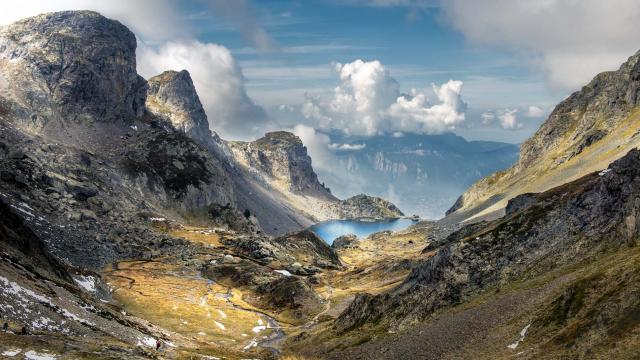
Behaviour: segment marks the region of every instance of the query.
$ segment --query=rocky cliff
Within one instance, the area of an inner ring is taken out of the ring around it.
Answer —
[[[493,212],[502,212],[509,199],[526,192],[540,192],[578,178],[588,173],[606,168],[609,164],[640,144],[640,118],[636,107],[640,104],[638,96],[640,81],[640,53],[635,53],[618,70],[601,73],[579,91],[575,92],[557,106],[533,137],[522,144],[519,162],[508,170],[496,173],[476,183],[463,194],[448,212],[453,221],[468,219],[480,215],[487,215]]]
[[[333,219],[362,218],[396,218],[404,215],[395,205],[383,199],[362,194],[345,200],[340,200],[331,194],[330,190],[320,183],[312,165],[312,161],[300,138],[291,133],[282,131],[268,133],[258,140],[251,142],[231,142],[230,146],[237,162],[245,172],[247,177],[252,178],[261,187],[268,191],[280,193],[279,198],[285,199],[289,205],[315,222]]]
[[[148,80],[148,88],[146,100],[146,106],[149,111],[158,117],[163,119],[169,123],[176,129],[190,136],[203,141],[211,137],[209,129],[209,123],[207,117],[197,94],[190,75],[186,70],[178,71],[167,71]]]
[[[264,180],[287,192],[312,196],[329,200],[336,200],[331,194],[318,180],[317,176],[312,167],[312,161],[300,138],[291,133],[282,131],[268,133],[263,137],[253,142],[231,142],[230,145],[237,160],[247,168],[252,170],[258,176],[264,176]]]
[[[145,80],[137,74],[135,57],[136,41],[134,34],[117,21],[109,20],[94,12],[63,12],[41,15],[16,22],[0,29],[0,71],[4,79],[0,95],[12,100],[13,119],[31,131],[45,131],[49,128],[63,127],[70,122],[120,122],[129,123],[143,113],[147,85]]]

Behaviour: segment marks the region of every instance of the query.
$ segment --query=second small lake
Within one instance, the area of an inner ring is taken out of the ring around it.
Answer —
[[[335,239],[341,236],[349,234],[353,234],[360,238],[364,238],[373,233],[384,231],[394,231],[403,230],[415,222],[410,219],[401,219],[373,220],[362,219],[350,220],[334,220],[318,223],[308,228],[330,245]]]

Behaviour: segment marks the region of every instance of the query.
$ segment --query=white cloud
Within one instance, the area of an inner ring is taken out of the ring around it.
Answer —
[[[495,118],[495,114],[491,112],[485,112],[481,114],[482,124],[487,125],[491,123],[492,123]]]
[[[515,108],[512,109],[506,108],[493,111],[486,111],[480,115],[481,121],[483,125],[491,125],[497,118],[499,126],[506,130],[516,130],[524,128],[524,125],[518,121],[517,115],[519,110]]]
[[[532,105],[528,107],[527,111],[526,116],[530,118],[538,118],[544,116],[545,112],[543,109],[537,106],[533,105]]]
[[[354,151],[361,150],[365,148],[366,148],[366,144],[346,144],[348,143],[343,144],[331,143],[330,145],[329,143],[329,148],[333,150],[341,150]]]
[[[316,170],[333,171],[336,159],[329,149],[331,141],[328,135],[317,131],[312,127],[300,124],[295,126],[291,131],[301,139],[303,143],[307,148],[308,153],[312,159],[314,169]]]
[[[211,128],[220,132],[222,137],[241,138],[252,137],[263,134],[269,125],[267,118],[263,110],[252,101],[247,94],[244,85],[245,81],[240,68],[228,49],[219,45],[208,43],[203,43],[195,41],[170,41],[154,47],[140,44],[138,51],[138,70],[145,77],[150,77],[166,70],[178,70],[187,69],[192,76],[196,89],[208,115]]]
[[[461,99],[462,82],[451,80],[441,86],[431,85],[439,103],[434,105],[429,103],[425,94],[414,89],[408,94],[401,94],[399,84],[379,61],[369,61],[358,60],[345,64],[336,63],[334,66],[341,82],[334,90],[332,98],[324,103],[320,97],[307,96],[301,110],[303,116],[309,120],[317,121],[317,126],[324,130],[339,129],[348,134],[370,136],[378,134],[399,132],[422,133],[440,133],[454,128],[465,120],[466,103]]]
[[[553,0],[521,1],[505,0],[470,1],[462,0],[441,1],[441,6],[448,21],[469,39],[474,42],[508,49],[528,60],[532,65],[546,74],[550,83],[564,89],[576,89],[588,82],[598,72],[615,69],[629,56],[638,50],[637,36],[640,22],[640,3],[636,0],[567,0],[563,1]]]
[[[504,109],[498,111],[497,117],[503,129],[512,130],[523,128],[523,124],[519,123],[517,119],[517,115],[518,111],[517,109]]]

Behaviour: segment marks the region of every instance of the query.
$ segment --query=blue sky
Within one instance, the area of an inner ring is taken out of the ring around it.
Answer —
[[[250,96],[267,109],[283,104],[293,105],[304,101],[304,93],[328,94],[338,82],[329,65],[333,62],[350,62],[356,59],[379,60],[399,83],[402,92],[414,88],[429,90],[432,82],[438,84],[452,79],[464,81],[463,98],[468,104],[467,117],[480,119],[480,114],[488,110],[521,107],[523,112],[530,104],[547,110],[568,93],[562,89],[554,89],[544,81],[544,77],[508,52],[492,46],[479,46],[466,40],[464,35],[452,28],[437,6],[421,9],[415,14],[413,10],[404,6],[388,7],[320,1],[262,1],[250,3],[256,19],[275,42],[275,48],[263,50],[256,49],[251,42],[224,13],[217,13],[203,4],[193,4],[184,10],[191,12],[198,29],[198,38],[203,41],[221,43],[230,49],[241,66],[247,80],[246,87]],[[543,117],[523,119],[524,128],[506,131],[497,126],[483,127],[473,126],[476,121],[468,121],[454,131],[470,139],[486,139],[519,142],[531,135],[542,121]]]
[[[298,1],[216,0],[173,1],[169,0],[68,0],[50,1],[25,0],[4,5],[0,24],[49,11],[90,9],[122,22],[133,31],[138,39],[138,71],[147,78],[166,70],[186,70],[190,72],[209,118],[211,128],[227,139],[252,139],[274,129],[288,129],[313,136],[334,131],[361,136],[380,134],[400,136],[404,133],[436,133],[452,131],[469,139],[495,140],[518,143],[531,136],[557,103],[603,70],[613,70],[639,49],[640,5],[637,0],[329,0]]]

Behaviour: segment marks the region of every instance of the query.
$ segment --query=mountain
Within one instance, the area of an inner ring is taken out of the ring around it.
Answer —
[[[318,206],[326,218],[401,216],[401,212],[389,202],[364,195],[339,201],[318,183],[306,150],[294,135],[281,133],[256,143],[263,179],[277,179],[293,186],[276,188],[250,174],[233,152],[232,146],[209,129],[208,121],[188,72],[167,71],[147,81],[136,73],[136,37],[123,24],[89,11],[67,11],[34,16],[0,28],[0,326],[0,354],[18,354],[33,358],[81,357],[143,359],[199,356],[264,357],[272,349],[259,333],[275,337],[282,336],[278,320],[289,325],[312,320],[324,303],[315,288],[323,271],[340,271],[344,266],[334,250],[311,232],[295,232],[316,221],[313,214],[301,211],[296,206]],[[299,195],[311,200],[302,204],[292,203],[290,196]],[[280,144],[271,144],[278,136],[287,139]],[[207,315],[216,314],[217,326]],[[226,332],[224,323],[235,331]]]
[[[482,179],[463,195],[445,218],[424,229],[428,242],[419,256],[406,252],[404,258],[413,262],[408,275],[384,290],[360,292],[325,328],[305,338],[292,340],[291,347],[311,357],[320,355],[332,359],[357,358],[508,358],[519,357],[531,359],[588,358],[635,358],[639,356],[637,331],[640,326],[639,304],[634,295],[640,288],[640,278],[637,271],[639,230],[640,152],[637,148],[638,52],[616,71],[600,74],[586,86],[558,105],[537,133],[523,145],[519,162],[511,168]],[[407,235],[402,233],[385,237],[386,242]],[[366,241],[354,246],[362,251],[371,245]]]
[[[639,255],[637,245],[639,234],[638,199],[640,188],[640,152],[635,148],[604,171],[593,173],[543,193],[525,194],[510,201],[505,216],[496,220],[468,225],[424,249],[422,260],[402,283],[379,295],[360,294],[334,322],[332,339],[316,349],[333,349],[327,358],[363,358],[370,354],[385,354],[379,357],[396,357],[411,358],[427,353],[426,358],[508,358],[517,353],[526,358],[632,358],[638,355],[636,330],[640,324],[637,312],[640,304],[632,294],[640,290],[640,279],[636,267]],[[392,333],[364,344],[360,338],[371,333]]]
[[[267,358],[386,359],[390,358],[477,359],[639,358],[640,335],[640,246],[640,151],[635,148],[636,54],[619,71],[603,74],[560,105],[525,148],[517,165],[477,183],[495,204],[505,202],[501,218],[485,204],[489,217],[474,208],[472,192],[462,197],[453,213],[439,221],[420,221],[401,231],[384,231],[362,238],[347,235],[333,248],[303,226],[308,223],[333,218],[402,216],[398,208],[386,200],[361,194],[341,201],[319,180],[302,140],[288,132],[272,132],[253,142],[227,142],[211,131],[188,71],[168,71],[145,81],[135,73],[135,37],[124,25],[87,10],[38,15],[0,29],[0,357],[37,359],[88,358],[112,359]],[[423,158],[461,166],[461,179],[473,168],[488,169],[496,163],[479,166],[446,157],[470,148],[468,156],[482,165],[485,157],[508,159],[514,147],[497,143],[470,143],[451,135],[430,137],[428,146],[416,148],[425,137],[406,138],[385,146],[383,138],[332,146],[364,167],[369,181],[385,174],[407,187]],[[526,184],[553,186],[543,191],[528,192]],[[355,155],[367,148],[373,150],[371,159]],[[488,194],[505,189],[519,194],[513,196]],[[416,152],[415,158],[393,157],[408,151]]]
[[[266,189],[271,193],[276,193],[299,213],[315,222],[333,219],[350,218],[396,218],[404,215],[397,207],[386,200],[361,194],[344,200],[340,200],[332,194],[327,187],[319,182],[318,177],[312,167],[312,161],[300,138],[288,132],[281,131],[267,133],[264,137],[252,142],[232,142],[228,143],[237,162],[244,171],[246,178],[251,178],[260,186]]]
[[[601,73],[579,91],[574,93],[556,107],[534,136],[522,145],[520,158],[514,166],[504,171],[494,173],[471,186],[448,212],[452,222],[494,214],[501,215],[509,199],[526,192],[540,192],[579,178],[591,172],[604,169],[611,163],[639,145],[640,124],[637,109],[639,103],[638,90],[640,83],[640,53],[635,53],[618,70]]]
[[[462,192],[479,179],[490,174],[507,168],[517,161],[519,146],[504,143],[481,141],[469,141],[450,133],[439,135],[426,135],[406,134],[401,137],[377,136],[370,138],[357,138],[331,134],[332,143],[344,145],[334,147],[333,153],[336,159],[328,171],[323,167],[318,169],[318,175],[338,196],[345,197],[359,191],[389,199],[398,205],[408,214],[416,214],[433,219],[440,218]]]

